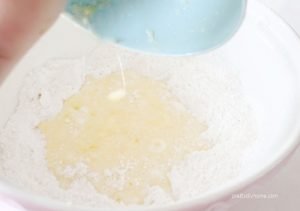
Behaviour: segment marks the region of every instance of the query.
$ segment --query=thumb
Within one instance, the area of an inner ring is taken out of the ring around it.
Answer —
[[[0,0],[0,83],[8,73],[13,66],[28,49],[51,25],[55,20],[60,12],[64,8],[65,0]]]

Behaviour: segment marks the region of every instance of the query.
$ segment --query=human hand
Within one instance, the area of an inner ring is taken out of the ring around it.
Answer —
[[[11,68],[33,44],[51,25],[56,19],[58,15],[63,9],[65,4],[65,0],[0,0],[0,84]]]

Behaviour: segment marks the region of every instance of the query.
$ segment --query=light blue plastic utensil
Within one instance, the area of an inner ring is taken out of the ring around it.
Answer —
[[[198,53],[202,53],[220,46],[230,39],[235,33],[243,20],[246,6],[246,0],[69,0],[66,10],[75,20],[85,27],[91,30],[102,38],[112,40],[125,46],[139,50],[144,51],[162,54],[170,54],[177,55]]]

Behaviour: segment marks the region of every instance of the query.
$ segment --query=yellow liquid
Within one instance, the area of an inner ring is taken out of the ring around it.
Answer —
[[[89,181],[99,192],[105,194],[115,200],[127,204],[142,204],[147,194],[148,188],[154,186],[160,187],[169,193],[172,191],[168,177],[171,167],[191,152],[207,149],[207,145],[200,139],[200,135],[206,130],[206,125],[201,123],[188,112],[169,91],[164,83],[138,74],[134,72],[126,72],[125,76],[127,84],[125,90],[122,86],[121,74],[117,73],[112,73],[99,79],[89,77],[79,92],[65,101],[62,110],[54,117],[39,124],[39,128],[46,139],[46,159],[49,167],[63,187],[67,188],[73,181],[82,177]],[[77,172],[78,164],[84,165],[85,171],[79,168]]]

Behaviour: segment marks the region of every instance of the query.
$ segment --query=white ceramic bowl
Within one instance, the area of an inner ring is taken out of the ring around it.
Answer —
[[[292,29],[270,10],[257,1],[253,0],[249,2],[245,23],[239,32],[229,43],[216,51],[239,70],[244,93],[253,110],[258,123],[259,133],[262,141],[254,146],[254,154],[244,161],[246,167],[239,177],[226,184],[189,201],[175,204],[171,206],[159,208],[155,210],[191,210],[212,209],[220,204],[216,203],[231,198],[231,194],[237,192],[258,181],[290,155],[299,143],[300,123],[300,97],[298,84],[300,80],[300,43],[299,39]],[[49,58],[60,57],[79,57],[93,49],[97,42],[96,38],[73,24],[66,17],[61,17],[52,29],[38,43],[23,60],[13,72],[0,89],[0,127],[5,124],[17,103],[17,93],[21,86],[23,78],[32,67],[42,63]],[[25,192],[1,181],[0,186],[0,193],[4,196],[14,200],[30,210],[88,210],[58,202]]]

